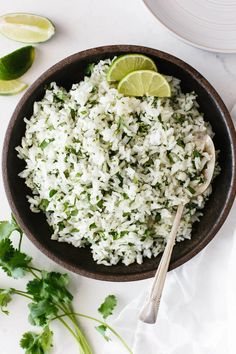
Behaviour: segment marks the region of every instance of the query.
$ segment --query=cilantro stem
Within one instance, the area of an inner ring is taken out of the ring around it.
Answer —
[[[70,319],[74,326],[78,337],[79,337],[81,346],[84,351],[84,353],[91,354],[92,354],[92,352],[89,344],[88,343],[86,338],[80,329],[75,316],[71,305],[68,306],[68,308],[63,304],[61,305],[57,304],[57,307]]]
[[[67,316],[65,313],[65,315],[57,316],[58,317],[54,319],[58,319],[68,330],[73,336],[79,344],[80,346],[80,353],[83,354],[92,354],[92,352],[86,341],[85,341],[77,335],[76,334],[72,329],[61,317],[66,316]],[[53,318],[52,320],[54,320]]]
[[[20,237],[18,247],[18,251],[22,250],[21,249],[22,242],[23,234],[24,233],[20,232]]]
[[[39,269],[31,266],[30,269],[31,269],[40,273],[42,273],[42,270]]]
[[[32,297],[25,292],[23,291],[12,288],[10,289],[12,290],[14,294],[22,296],[31,300],[33,300],[33,297]]]
[[[51,321],[62,318],[63,317],[71,315],[77,316],[92,320],[108,328],[119,340],[127,350],[130,354],[133,354],[132,350],[130,348],[123,338],[110,326],[105,322],[90,316],[81,313],[77,313],[73,312],[71,313],[66,313],[66,314],[54,317]]]
[[[132,350],[130,348],[123,338],[120,336],[118,332],[117,332],[110,326],[105,322],[90,316],[79,313],[74,313],[75,315],[92,320],[101,324],[107,327],[120,341],[130,354],[133,354]]]
[[[10,288],[10,289],[12,292],[12,294],[18,295],[28,298],[28,299],[33,300],[33,296],[32,298],[30,295],[29,296],[27,292],[17,289],[13,288]],[[0,288],[0,291],[3,291],[7,289]]]
[[[14,294],[22,296],[31,300],[33,300],[33,298],[25,294],[20,293],[16,292],[14,292]]]
[[[29,267],[28,269],[31,274],[36,278],[39,280],[40,280],[40,278],[34,271],[32,267]]]
[[[65,321],[60,317],[66,316],[64,315],[60,315],[62,316],[58,316],[58,317],[54,319],[58,319],[68,330],[74,337],[76,340],[76,341],[80,343],[79,339],[75,333],[72,329],[66,322],[67,321]],[[51,321],[54,320],[53,318]]]

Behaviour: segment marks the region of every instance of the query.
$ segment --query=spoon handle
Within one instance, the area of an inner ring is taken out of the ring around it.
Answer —
[[[154,279],[150,294],[139,315],[140,320],[146,323],[152,324],[156,322],[156,320],[159,308],[162,293],[166,276],[168,270],[173,247],[175,243],[176,236],[183,212],[184,208],[184,204],[180,204],[178,207],[172,227],[166,246],[156,273]]]

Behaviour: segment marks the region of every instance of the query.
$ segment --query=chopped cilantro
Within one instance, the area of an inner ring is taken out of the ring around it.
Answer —
[[[181,124],[186,120],[185,116],[179,113],[174,113],[173,116],[174,119]]]
[[[113,311],[117,304],[117,300],[115,296],[114,295],[110,295],[106,297],[104,301],[100,306],[98,309],[98,310],[101,314],[104,319],[105,319],[111,315],[112,315]]]
[[[140,122],[139,125],[139,132],[143,133],[147,133],[149,129],[149,125],[145,124],[144,122]]]
[[[129,198],[129,197],[126,193],[122,193],[123,198],[126,200],[130,199]]]
[[[49,140],[44,139],[40,144],[39,147],[43,150],[53,141],[55,140],[53,139],[47,139]]]
[[[175,163],[174,162],[174,160],[172,156],[171,151],[167,151],[167,156],[171,164]]]
[[[102,208],[103,206],[103,201],[101,198],[97,204],[97,206],[98,208]]]
[[[115,231],[111,231],[110,233],[115,241],[116,240],[117,240],[121,238],[127,234],[127,231],[123,231],[119,232]]]
[[[177,144],[183,148],[185,148],[185,144],[183,140],[179,138],[177,140]]]
[[[59,92],[55,93],[53,97],[55,102],[64,102],[66,100],[67,96],[66,92],[61,91],[57,91]]]
[[[75,216],[78,215],[78,209],[73,209],[75,210],[72,210],[70,214],[71,216]]]
[[[191,194],[195,194],[196,193],[195,189],[190,186],[188,186],[187,189],[189,190]]]
[[[71,108],[70,111],[72,120],[73,119],[75,119],[76,115],[76,110],[75,110]]]
[[[50,198],[54,196],[57,192],[57,190],[53,189],[51,191],[50,189],[49,196]]]
[[[103,336],[106,341],[110,341],[111,340],[110,337],[109,338],[106,334],[107,326],[105,325],[98,325],[100,326],[96,326],[95,329]]]
[[[155,216],[155,221],[158,222],[161,220],[161,215],[158,211]]]
[[[94,68],[95,64],[93,63],[89,63],[85,69],[85,75],[90,76]]]
[[[91,230],[95,228],[97,228],[97,227],[96,223],[92,223],[89,227],[90,231]]]
[[[42,199],[39,205],[39,207],[42,211],[46,211],[49,204],[49,200],[45,199]]]
[[[198,150],[194,150],[193,153],[193,157],[195,158],[199,158],[197,157],[201,158],[202,156],[202,155]]]

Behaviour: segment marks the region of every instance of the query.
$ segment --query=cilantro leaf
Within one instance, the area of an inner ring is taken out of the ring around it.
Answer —
[[[0,221],[0,240],[2,240],[10,237],[13,231],[17,230],[17,228],[12,222],[4,221]]]
[[[96,326],[95,329],[103,336],[106,341],[110,341],[111,340],[110,337],[109,338],[106,334],[107,327],[104,325],[98,325],[100,326]]]
[[[10,239],[3,239],[0,243],[0,265],[5,272],[6,272],[8,276],[15,278],[19,278],[23,277],[28,266],[31,260],[31,258],[25,254],[14,248]]]
[[[25,354],[49,354],[52,347],[53,332],[50,330],[48,326],[46,326],[41,333],[29,332],[24,333],[21,339],[20,344],[21,348],[25,349]]]
[[[0,292],[0,307],[2,312],[6,314],[9,314],[9,312],[6,308],[8,304],[12,299],[11,294],[13,293],[12,289],[1,289]]]
[[[93,63],[89,63],[85,69],[85,75],[90,76],[94,68],[95,64]]]
[[[30,303],[28,307],[29,307],[30,312],[29,317],[29,321],[32,325],[43,326],[47,324],[49,320],[50,320],[57,315],[58,311],[57,307],[51,302],[47,300],[40,300],[42,301]]]
[[[15,227],[15,231],[16,230],[20,233],[22,234],[23,233],[15,218],[13,214],[11,214],[11,224]]]
[[[42,279],[35,279],[27,283],[27,289],[28,293],[32,295],[35,301],[37,301],[45,299],[53,302],[57,302],[67,304],[71,303],[73,296],[66,288],[69,282],[67,274],[63,274],[54,272],[50,272],[42,271]]]
[[[98,311],[103,315],[101,316],[105,319],[111,315],[112,315],[113,311],[117,304],[117,300],[115,296],[114,295],[110,295],[106,297],[104,301],[100,306],[98,309]]]

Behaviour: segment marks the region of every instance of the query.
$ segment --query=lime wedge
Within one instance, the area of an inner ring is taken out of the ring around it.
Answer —
[[[46,18],[39,16],[31,14],[23,13],[10,13],[12,14],[7,14],[0,17],[0,33],[11,39],[22,42],[29,43],[35,43],[47,41],[49,39],[53,36],[55,32],[55,28],[53,24]]]
[[[129,55],[124,55],[120,56],[116,59],[114,61],[111,65],[107,74],[107,80],[110,82],[114,82],[122,80],[126,75],[134,71],[139,70],[152,70],[156,72],[157,68],[153,60],[146,56],[141,54],[127,54]]]
[[[169,85],[167,81],[164,76],[156,72],[149,70],[139,70],[130,73],[121,80],[118,86],[118,91],[126,96],[144,96],[169,97],[171,96],[171,90]]]
[[[18,78],[24,74],[31,66],[34,60],[35,55],[35,51],[34,47],[30,46],[26,46],[19,49],[1,58],[0,59],[0,80],[12,80]]]
[[[10,80],[4,81],[6,80],[0,80],[0,95],[13,95],[18,93],[24,90],[28,85],[18,80]]]

